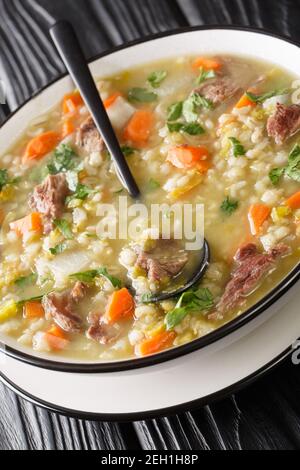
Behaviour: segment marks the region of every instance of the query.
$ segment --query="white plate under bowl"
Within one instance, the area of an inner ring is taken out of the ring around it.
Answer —
[[[75,364],[69,359],[56,359],[58,365],[53,362],[53,357],[37,353],[28,348],[24,348],[15,341],[0,334],[0,340],[6,347],[6,352],[14,357],[29,361],[47,368],[52,368],[61,370],[94,372],[97,366],[97,372],[114,369],[115,373],[96,378],[91,376],[80,379],[80,375],[69,376],[66,380],[75,399],[76,393],[71,383],[78,380],[99,380],[101,387],[108,391],[111,383],[115,384],[117,389],[132,376],[149,380],[146,396],[149,400],[149,409],[173,406],[172,401],[182,402],[196,400],[198,392],[202,397],[215,392],[214,388],[221,389],[241,378],[238,371],[245,377],[271,360],[291,343],[286,342],[280,352],[278,348],[261,360],[257,359],[256,369],[252,369],[257,358],[251,357],[248,370],[242,366],[233,367],[229,359],[228,366],[232,371],[233,377],[229,371],[226,376],[217,368],[212,377],[208,378],[211,369],[206,367],[206,357],[213,361],[220,361],[220,355],[213,353],[223,347],[230,354],[228,347],[231,336],[216,344],[216,340],[229,334],[257,316],[258,323],[266,319],[265,305],[273,305],[272,309],[276,310],[279,297],[298,279],[300,270],[298,266],[288,278],[271,295],[270,299],[259,302],[255,307],[211,334],[180,347],[169,350],[153,356],[129,361],[120,361],[112,365],[103,362],[92,364],[90,370],[86,363]],[[268,61],[286,69],[300,77],[300,48],[291,42],[270,34],[247,29],[215,27],[204,27],[163,34],[143,41],[119,48],[92,61],[90,65],[93,74],[98,77],[112,76],[132,67],[160,59],[200,54],[237,54]],[[55,106],[63,95],[74,88],[69,75],[56,80],[15,112],[0,129],[0,155],[12,145],[19,133],[25,130],[29,119],[34,119]],[[156,385],[152,380],[153,375],[158,376],[158,382],[163,381],[163,391],[171,382],[174,387],[165,397],[165,402],[162,404],[161,389],[154,393]],[[39,390],[36,396],[44,395],[40,389],[44,387],[43,375],[51,377],[51,372],[35,370],[31,377],[41,376],[36,384]],[[28,366],[17,363],[11,359],[7,359],[7,364],[15,364],[9,370],[20,371]],[[207,375],[207,381],[197,376],[198,386],[194,380],[200,363],[203,368],[202,374]],[[151,366],[149,370],[134,371],[135,367],[160,363],[158,367]],[[91,409],[87,412],[100,412],[96,405],[97,400],[90,399]],[[59,403],[60,387],[52,391],[58,395],[50,398],[53,403]],[[70,408],[81,409],[80,402],[76,399]],[[134,404],[128,403],[128,413],[136,412]],[[53,373],[53,377],[63,381],[65,376]],[[188,381],[187,374],[195,367],[192,379]],[[185,391],[187,383],[192,391],[185,398]],[[131,392],[132,396],[139,395],[139,386]],[[205,346],[204,350],[184,355]],[[114,413],[107,403],[108,413]],[[115,413],[123,413],[125,409],[121,408]],[[173,360],[163,365],[162,360]],[[123,373],[126,368],[133,371]],[[45,395],[43,399],[47,397],[47,391],[43,390]],[[236,348],[243,346],[236,343]],[[237,337],[242,333],[238,330]],[[257,350],[254,344],[253,351]],[[243,375],[244,370],[248,373]]]
[[[129,371],[95,374],[81,374],[51,371],[29,365],[3,355],[0,368],[2,379],[7,385],[19,394],[37,404],[52,410],[75,416],[80,416],[90,419],[115,420],[137,420],[142,418],[166,415],[204,404],[233,392],[250,382],[267,371],[286,357],[300,333],[300,317],[299,313],[300,293],[296,284],[276,305],[276,309],[272,308],[234,333],[207,347],[171,361],[149,367]]]

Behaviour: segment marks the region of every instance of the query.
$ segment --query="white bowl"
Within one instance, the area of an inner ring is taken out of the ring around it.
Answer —
[[[132,67],[162,59],[177,58],[181,56],[201,54],[231,54],[242,55],[270,62],[296,75],[300,76],[300,48],[290,40],[261,31],[243,28],[217,27],[199,27],[159,35],[120,47],[108,53],[103,54],[90,62],[92,74],[100,78],[117,74]],[[270,308],[275,310],[277,300],[286,294],[290,288],[299,278],[300,268],[299,264],[276,288],[250,309],[224,326],[209,334],[185,345],[174,348],[149,357],[107,362],[75,362],[68,358],[54,358],[50,355],[38,353],[29,348],[23,347],[14,340],[4,335],[0,335],[1,351],[10,356],[30,364],[53,370],[72,372],[112,372],[152,365],[181,356],[209,345],[239,328]],[[37,94],[11,115],[7,121],[0,127],[0,154],[3,155],[16,139],[26,128],[28,122],[52,109],[65,94],[73,90],[74,86],[69,76],[66,75],[57,79]]]

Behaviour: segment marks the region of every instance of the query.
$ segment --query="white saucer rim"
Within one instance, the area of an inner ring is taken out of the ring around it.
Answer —
[[[201,398],[169,407],[142,412],[126,413],[97,413],[85,412],[78,410],[70,409],[48,402],[28,393],[9,379],[0,371],[0,381],[12,391],[25,400],[48,411],[68,417],[95,421],[118,422],[127,422],[158,418],[159,417],[166,417],[188,411],[192,411],[198,408],[209,405],[214,402],[224,399],[230,395],[236,393],[250,385],[260,378],[262,378],[279,366],[290,356],[293,351],[293,347],[291,345],[270,361],[256,371],[231,385]]]

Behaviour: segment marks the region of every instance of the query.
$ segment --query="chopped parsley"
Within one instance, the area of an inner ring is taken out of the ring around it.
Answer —
[[[150,192],[151,191],[155,190],[159,188],[160,188],[160,183],[152,178],[148,181],[147,188]]]
[[[167,125],[170,132],[183,132],[193,136],[198,135],[205,133],[204,129],[199,123],[193,122],[186,124],[185,124],[178,122],[168,122]]]
[[[78,164],[77,155],[74,151],[68,144],[62,144],[58,147],[57,147],[54,153],[54,157],[52,161],[47,166],[49,173],[53,175],[71,170],[75,170]]]
[[[199,85],[201,84],[208,79],[215,78],[216,76],[215,72],[212,70],[204,70],[202,67],[200,70],[200,73],[196,80],[196,84]]]
[[[246,151],[244,147],[239,140],[233,137],[229,137],[229,139],[232,145],[233,153],[234,157],[244,156],[246,153]]]
[[[69,240],[72,239],[73,239],[73,232],[72,232],[70,223],[65,219],[55,219],[54,222],[54,224],[65,238]]]
[[[257,104],[261,104],[268,99],[273,97],[276,96],[287,94],[289,91],[290,90],[286,88],[284,89],[279,89],[275,90],[262,94],[258,95],[251,92],[250,91],[246,92],[246,95],[249,100]]]
[[[82,200],[82,201],[86,199],[89,195],[95,193],[95,190],[94,190],[83,184],[79,183],[80,184],[77,184],[75,191],[72,195],[67,198],[67,203],[75,199]]]
[[[182,112],[185,119],[188,123],[197,121],[198,117],[198,111],[200,107],[203,107],[207,109],[211,109],[213,107],[213,103],[209,100],[197,93],[192,93],[183,103],[183,108]]]
[[[128,97],[129,101],[149,103],[157,100],[158,96],[157,94],[144,88],[135,87],[137,88],[132,88],[128,93]]]
[[[173,103],[173,104],[169,106],[168,110],[167,119],[170,123],[170,121],[175,121],[181,117],[183,108],[183,102],[181,101],[179,102]]]
[[[136,149],[132,147],[124,145],[125,146],[121,146],[122,153],[123,153],[125,157],[128,157],[132,155],[136,152]]]
[[[102,267],[102,268],[76,273],[71,275],[70,278],[75,279],[82,282],[88,283],[93,283],[96,277],[102,277],[106,278],[110,283],[111,281],[112,286],[116,288],[120,288],[122,286],[122,282],[117,278],[109,274],[107,269],[106,267]]]
[[[150,74],[147,80],[150,85],[154,88],[158,88],[161,84],[166,78],[167,76],[167,72],[162,70],[158,71],[156,71]]]
[[[66,241],[57,245],[53,248],[50,248],[49,250],[52,255],[57,255],[63,253],[67,247]]]
[[[0,193],[6,185],[14,184],[18,182],[19,180],[19,178],[15,178],[11,179],[8,174],[8,170],[6,169],[0,169]]]
[[[273,185],[277,185],[283,175],[287,176],[291,179],[295,181],[300,182],[300,147],[297,143],[292,149],[288,157],[288,163],[285,167],[277,168],[272,169],[269,174],[269,177]]]
[[[213,296],[209,289],[205,288],[200,288],[196,290],[191,290],[186,292],[181,295],[174,309],[167,314],[165,318],[165,322],[167,330],[171,330],[181,322],[189,313],[198,312],[203,312],[207,311],[213,307],[214,301]]]
[[[238,209],[239,203],[237,200],[229,199],[231,198],[227,197],[226,198],[222,203],[220,207],[221,211],[227,214],[228,215],[230,215]]]

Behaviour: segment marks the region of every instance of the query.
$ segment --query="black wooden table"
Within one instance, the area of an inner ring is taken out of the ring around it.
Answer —
[[[242,391],[219,402],[195,411],[172,417],[124,424],[93,422],[70,418],[48,412],[25,401],[0,384],[0,449],[103,449],[107,450],[142,449],[148,450],[165,449],[192,450],[211,449],[300,449],[300,382],[299,369],[287,360],[279,368]],[[47,34],[49,25],[59,18],[66,18],[71,20],[80,34],[87,56],[91,57],[113,46],[154,33],[190,25],[211,24],[236,24],[266,28],[289,36],[300,41],[300,0],[37,0],[0,0],[0,79],[4,80],[7,90],[8,106],[1,106],[0,119],[10,110],[14,109],[33,93],[62,72],[64,68]]]

